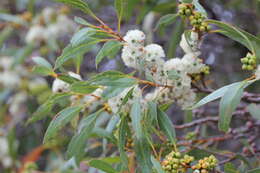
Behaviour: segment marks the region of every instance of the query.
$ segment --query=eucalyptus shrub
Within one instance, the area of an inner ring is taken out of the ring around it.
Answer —
[[[250,103],[258,103],[256,97],[245,92],[246,88],[260,79],[260,68],[258,64],[260,60],[260,39],[253,35],[241,29],[220,21],[208,19],[206,12],[197,0],[185,0],[178,2],[177,14],[168,14],[159,18],[154,30],[164,28],[180,19],[185,25],[185,29],[180,38],[180,46],[185,54],[182,58],[174,57],[167,57],[163,47],[156,43],[146,44],[146,35],[140,30],[136,29],[121,33],[121,21],[125,18],[128,0],[115,0],[114,5],[118,16],[117,31],[113,29],[91,11],[88,4],[82,0],[56,0],[79,9],[96,20],[97,24],[93,24],[80,17],[75,17],[75,21],[81,26],[53,65],[44,58],[35,59],[36,65],[34,71],[43,75],[55,78],[52,87],[53,94],[45,103],[41,105],[28,122],[31,123],[41,119],[50,114],[52,109],[55,105],[65,101],[70,103],[54,116],[46,131],[43,141],[45,145],[55,145],[60,130],[70,125],[74,128],[74,133],[67,147],[67,158],[78,164],[82,163],[106,172],[152,172],[181,173],[190,172],[197,173],[222,172],[224,163],[225,172],[235,172],[239,171],[230,162],[237,159],[247,160],[244,156],[232,153],[209,149],[206,147],[223,140],[227,140],[252,128],[259,125],[259,121],[252,122],[241,129],[231,129],[230,124],[232,116],[241,102],[245,100]],[[220,33],[240,43],[248,49],[247,57],[241,58],[241,70],[248,70],[252,72],[248,78],[225,86],[214,91],[208,88],[204,80],[210,72],[210,67],[203,62],[200,46],[205,35],[209,35],[213,33]],[[86,80],[80,75],[81,57],[95,45],[100,43],[104,44],[96,56],[96,68],[105,57],[113,57],[120,55],[125,66],[132,70],[129,74],[118,71],[105,71],[93,76]],[[190,111],[220,98],[219,109],[219,117],[211,117],[194,121],[189,124],[174,126],[166,112],[172,104],[176,104],[183,110]],[[218,121],[218,130],[224,132],[223,136],[208,138],[202,138],[198,136],[200,124]],[[187,128],[197,126],[194,132],[187,133],[184,139],[176,137],[176,130]],[[255,165],[259,164],[259,150],[252,148],[246,156],[253,157],[252,161]],[[91,154],[93,140],[102,145],[102,153],[95,156]],[[77,71],[73,72],[64,68],[64,64],[72,59],[77,61]],[[258,108],[255,104],[250,104],[248,108],[253,116],[259,119]],[[260,169],[250,170],[257,167],[249,164],[242,172],[256,172]],[[199,157],[191,152],[195,149],[200,152],[205,151],[210,154]],[[207,93],[207,96],[198,101],[198,93]],[[30,33],[26,40],[33,41]]]

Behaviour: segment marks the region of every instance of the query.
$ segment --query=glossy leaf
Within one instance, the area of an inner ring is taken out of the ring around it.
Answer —
[[[63,50],[62,55],[57,58],[55,65],[55,69],[56,69],[63,65],[64,63],[73,58],[75,58],[79,55],[85,54],[87,52],[92,48],[92,46],[100,42],[102,40],[97,39],[93,39],[90,41],[84,42],[78,45],[74,46],[71,44],[70,44]]]
[[[94,35],[96,33],[96,29],[90,28],[83,28],[81,29],[73,35],[73,36],[70,42],[73,45],[71,46],[75,46],[84,42],[86,42],[86,40],[87,40],[91,41],[90,37]]]
[[[171,24],[177,19],[178,15],[179,14],[168,14],[160,18],[156,25],[155,30],[156,30],[161,27],[164,26],[170,25]]]
[[[117,173],[119,172],[115,170],[111,165],[104,161],[100,160],[92,160],[88,163],[89,165],[90,166],[96,168],[103,171],[107,173]]]
[[[112,55],[110,54],[115,54],[116,51],[117,53],[122,46],[122,44],[120,42],[116,41],[109,41],[105,43],[99,52],[96,57],[96,68],[100,62],[107,56]]]
[[[160,162],[157,160],[152,156],[151,157],[151,161],[153,165],[154,168],[156,169],[157,173],[165,173],[165,172],[162,168]]]
[[[74,157],[78,163],[85,153],[84,154],[84,149],[86,144],[86,140],[90,137],[95,126],[95,123],[98,116],[101,112],[101,110],[100,110],[84,118],[81,122],[85,122],[80,124],[82,125],[81,126],[78,131],[72,138],[69,144],[67,152],[67,155],[69,158]]]
[[[80,106],[73,106],[64,109],[56,115],[52,121],[51,122],[46,131],[43,142],[45,143],[53,137],[57,132],[59,130],[72,120],[75,116],[77,116],[82,109],[84,107]]]
[[[166,136],[167,136],[171,143],[175,143],[176,142],[176,138],[175,129],[170,119],[169,119],[167,114],[162,111],[163,110],[158,109],[158,118],[157,116],[159,125],[160,128]]]
[[[216,90],[207,96],[202,99],[191,108],[192,109],[194,109],[202,106],[217,99],[222,97],[230,87],[231,89],[232,87],[237,85],[237,84],[241,82],[236,82],[238,83],[232,83],[234,84],[227,85]]]
[[[52,65],[46,60],[43,58],[39,57],[35,57],[31,59],[37,64],[37,65],[46,67],[47,68],[52,69]]]
[[[237,84],[233,86],[228,88],[228,89],[224,94],[220,101],[220,108],[219,106],[220,117],[218,125],[219,129],[226,132],[228,131],[232,116],[232,112],[233,113],[240,102],[244,89],[245,84],[246,86],[246,82],[238,82],[240,83],[235,83]]]
[[[142,119],[142,115],[140,102],[137,98],[134,102],[134,104],[132,106],[130,114],[132,121],[132,126],[134,131],[137,138],[140,139],[142,136],[142,125],[141,123]]]

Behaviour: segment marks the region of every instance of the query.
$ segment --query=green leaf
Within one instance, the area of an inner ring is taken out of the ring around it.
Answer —
[[[92,24],[91,24],[84,19],[80,17],[76,17],[78,16],[74,17],[74,21],[79,24],[87,26],[92,26]]]
[[[0,32],[0,48],[2,48],[2,47],[5,42],[5,40],[6,40],[11,36],[14,31],[14,28],[10,26],[6,27]]]
[[[229,85],[227,85],[218,89],[202,99],[191,108],[192,109],[194,109],[202,106],[217,99],[222,97],[226,92],[229,88],[231,88],[235,86],[239,83],[241,82],[237,82]]]
[[[48,61],[41,57],[35,57],[31,59],[37,64],[37,65],[46,67],[47,68],[52,69],[52,66]]]
[[[118,95],[124,90],[127,88],[122,88],[112,87],[108,87],[103,91],[102,96],[103,98],[107,100],[108,99],[114,97]]]
[[[260,39],[257,37],[247,32],[233,26],[229,24],[222,22],[214,20],[207,20],[208,23],[214,24],[218,26],[218,27],[222,29],[219,32],[232,39],[240,43],[246,47],[251,51],[256,53],[257,58],[260,60]]]
[[[57,114],[51,122],[46,131],[44,138],[43,143],[45,143],[53,137],[57,132],[59,130],[65,126],[68,123],[77,115],[79,114],[79,112],[84,108],[81,106],[73,106],[66,108],[62,110],[62,111]]]
[[[44,76],[54,75],[55,73],[53,70],[47,67],[43,66],[35,66],[35,68],[34,66],[32,70],[33,72],[33,73]]]
[[[119,130],[118,134],[119,132],[118,139],[118,145],[120,156],[121,159],[125,170],[126,168],[127,170],[128,163],[128,159],[127,155],[125,151],[125,147],[127,136],[127,130],[128,126],[127,117],[125,116],[124,115],[121,119],[121,121],[119,125]]]
[[[224,172],[227,173],[238,173],[240,172],[236,170],[235,166],[231,163],[226,163],[224,166]]]
[[[100,62],[107,56],[112,55],[110,54],[115,54],[115,52],[118,52],[122,46],[122,44],[118,41],[109,41],[105,43],[99,52],[96,57],[96,68]]]
[[[38,107],[38,109],[34,112],[32,117],[27,121],[27,124],[35,122],[40,120],[48,116],[51,112],[51,110],[53,106],[61,101],[62,101],[72,95],[68,93],[58,93],[56,94],[55,94],[51,96],[48,99],[44,104],[40,105],[40,107]]]
[[[92,160],[88,163],[89,165],[90,166],[96,168],[103,171],[107,173],[115,173],[119,172],[115,170],[111,165],[104,161],[100,160]]]
[[[220,108],[219,106],[220,118],[218,124],[219,129],[226,132],[228,131],[232,116],[232,112],[233,113],[240,102],[242,95],[243,95],[244,87],[247,83],[243,81],[244,82],[235,83],[237,84],[233,86],[228,88],[228,89],[224,94],[220,101]]]
[[[182,33],[184,32],[184,28],[185,24],[183,20],[177,20],[176,25],[173,29],[170,40],[167,46],[168,47],[167,56],[168,58],[173,57],[175,57],[176,51],[177,48],[181,40]]]
[[[151,157],[151,161],[153,165],[154,168],[156,169],[157,173],[165,173],[165,172],[162,168],[160,162],[157,160],[152,156]]]
[[[82,43],[85,42],[86,42],[86,40],[92,41],[90,40],[91,36],[95,35],[96,31],[96,29],[90,28],[83,28],[81,29],[73,35],[73,36],[70,42],[72,45],[73,46],[77,46],[77,45]]]
[[[58,74],[58,77],[57,78],[69,84],[72,84],[76,82],[79,82],[80,80],[71,76],[68,74]]]
[[[98,111],[90,115],[89,115],[82,120],[80,124],[81,124],[81,127],[79,127],[78,133],[75,134],[72,138],[69,144],[67,152],[67,155],[69,158],[74,157],[78,163],[82,157],[85,153],[84,151],[86,143],[86,140],[90,137],[93,130],[94,129],[96,120],[98,116],[103,110],[102,109]]]
[[[72,91],[76,93],[85,94],[89,94],[93,92],[101,86],[93,85],[92,85],[86,82],[80,81],[78,82],[76,82],[72,84],[70,88],[71,90]]]
[[[158,109],[158,121],[160,129],[161,129],[171,142],[172,143],[174,144],[176,142],[176,138],[175,129],[171,121],[168,117],[166,113],[165,113],[160,109]]]
[[[148,105],[148,117],[149,115],[148,119],[152,122],[155,121],[156,123],[157,124],[158,124],[157,113],[157,104],[153,102],[149,102],[147,103]]]
[[[140,139],[142,136],[142,127],[141,123],[142,119],[141,107],[140,102],[137,98],[134,102],[134,104],[132,106],[130,114],[132,121],[132,126],[134,131],[137,138]]]
[[[160,18],[156,25],[155,30],[156,30],[161,27],[164,26],[164,27],[171,24],[177,19],[178,15],[179,14],[168,14]]]
[[[87,41],[75,46],[74,46],[71,44],[70,44],[63,50],[62,55],[57,58],[55,65],[55,69],[59,68],[61,66],[67,61],[73,58],[75,58],[79,55],[85,54],[87,52],[91,49],[93,45],[98,43],[102,40],[98,39],[92,39],[91,41]]]
[[[140,168],[142,173],[151,173],[151,166],[152,168],[151,159],[150,161],[151,155],[150,148],[149,144],[146,139],[144,134],[143,134],[142,135],[141,138],[137,139],[136,138],[134,142],[135,153],[139,153],[135,156],[137,157],[138,164]],[[142,130],[142,133],[144,132]]]
[[[93,84],[105,86],[115,87],[124,88],[130,87],[137,84],[138,83],[136,79],[128,78],[123,78],[115,79],[115,80],[107,78],[108,79],[99,80],[101,81],[97,81]]]
[[[118,23],[120,23],[122,18],[123,18],[125,8],[126,9],[127,9],[128,1],[129,0],[115,0],[114,2],[114,6],[116,10],[118,18]]]
[[[255,168],[257,169],[253,169],[246,172],[248,173],[260,173],[260,168]]]
[[[94,14],[89,7],[89,6],[85,1],[81,0],[55,0],[55,1],[63,3],[71,6],[75,8],[77,8],[84,12],[85,13],[90,15],[94,17],[95,16]]]
[[[207,17],[207,13],[205,9],[203,7],[199,2],[199,0],[193,0],[193,2],[192,2],[194,5],[196,10],[199,12],[203,14],[203,16]]]
[[[247,108],[247,109],[254,118],[260,120],[260,116],[259,111],[260,111],[260,107],[255,104],[250,104]]]

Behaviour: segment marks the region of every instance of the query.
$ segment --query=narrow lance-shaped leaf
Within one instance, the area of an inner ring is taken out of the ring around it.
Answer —
[[[70,158],[71,157],[75,157],[76,161],[79,162],[80,160],[84,155],[84,149],[86,144],[86,140],[90,137],[93,130],[94,129],[96,120],[98,116],[103,110],[102,109],[98,111],[90,115],[89,115],[81,121],[81,125],[79,128],[78,133],[73,136],[69,144],[67,152],[67,156]]]
[[[37,65],[46,67],[47,68],[52,69],[52,66],[48,61],[41,57],[35,57],[31,59],[37,64]]]
[[[151,157],[151,161],[153,165],[154,168],[156,169],[157,173],[165,173],[165,172],[162,168],[160,162],[157,160],[152,156]]]
[[[241,29],[235,27],[231,25],[230,24],[215,20],[207,20],[208,23],[214,24],[223,30],[219,30],[219,32],[232,39],[240,43],[246,47],[253,52],[255,52],[258,59],[259,61],[260,59],[260,39],[257,37]]]
[[[115,8],[117,12],[118,20],[118,29],[120,32],[120,24],[123,17],[124,11],[125,10],[127,9],[128,0],[115,0],[114,3]]]
[[[127,135],[127,127],[128,129],[127,121],[127,117],[125,116],[124,115],[121,119],[121,121],[119,127],[118,147],[119,149],[120,157],[122,161],[124,168],[125,169],[127,169],[128,162],[128,158],[126,153],[125,151],[125,147]]]
[[[141,123],[142,119],[141,107],[140,102],[137,98],[134,102],[134,104],[132,106],[130,114],[131,116],[132,122],[132,126],[134,131],[137,138],[140,139],[142,136],[142,127]]]
[[[98,43],[99,42],[103,40],[92,38],[94,39],[89,40],[78,45],[74,46],[71,44],[68,45],[63,51],[61,56],[57,58],[55,65],[55,69],[59,68],[61,66],[67,61],[73,58],[75,58],[79,55],[85,54],[87,52],[91,49],[93,45]]]
[[[111,165],[104,161],[100,160],[92,160],[88,163],[89,165],[90,166],[96,168],[103,171],[107,173],[117,173],[119,172],[115,170]]]
[[[178,15],[179,14],[168,14],[160,18],[156,25],[155,30],[156,30],[161,27],[164,26],[170,25],[171,24],[177,19]]]
[[[167,114],[162,111],[163,110],[158,109],[158,121],[160,129],[161,129],[171,142],[171,143],[175,143],[176,142],[176,138],[175,129],[171,121],[168,117]]]
[[[59,130],[72,120],[75,116],[79,114],[83,107],[81,106],[73,106],[64,109],[56,115],[56,116],[51,122],[46,131],[43,142],[45,143],[53,137],[57,132]]]
[[[35,122],[40,120],[48,116],[51,112],[52,107],[56,104],[62,100],[66,99],[67,98],[72,95],[69,93],[58,93],[56,94],[55,94],[49,97],[47,101],[39,107],[38,108],[33,114],[33,115],[27,122],[27,124]]]
[[[114,52],[116,51],[117,53],[122,46],[122,44],[118,41],[109,41],[105,43],[99,52],[96,57],[96,68],[98,65],[105,57],[110,55],[111,54],[115,54]]]
[[[220,108],[219,106],[220,112],[220,117],[218,125],[219,129],[226,132],[228,131],[232,116],[232,112],[233,113],[240,102],[241,98],[243,93],[244,87],[247,83],[243,81],[244,82],[236,83],[237,84],[232,87],[229,87],[229,88],[225,93],[221,99],[220,104]]]
[[[91,15],[92,17],[96,17],[94,13],[93,13],[89,7],[89,6],[85,1],[81,0],[55,0],[55,1],[63,3],[79,9],[87,14]]]
[[[236,82],[238,83],[232,83],[234,84],[227,85],[223,87],[218,89],[202,99],[196,104],[190,109],[194,109],[202,106],[217,99],[222,97],[226,92],[228,89],[238,84],[239,83],[241,82]]]

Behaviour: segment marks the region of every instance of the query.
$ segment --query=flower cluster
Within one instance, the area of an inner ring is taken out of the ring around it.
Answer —
[[[245,56],[247,57],[242,58],[241,61],[243,65],[242,64],[242,69],[245,70],[250,70],[248,71],[253,70],[256,68],[257,61],[256,63],[256,56],[251,54],[252,53],[249,53]]]
[[[105,88],[100,86],[100,87],[90,94],[82,96],[83,95],[74,95],[70,97],[71,103],[73,105],[79,104],[80,103],[86,105],[86,112],[92,112],[100,105],[104,103],[105,102],[101,100],[101,96]],[[67,83],[57,78],[56,78],[53,83],[52,86],[52,92],[55,93],[60,93],[69,92],[70,90],[70,84]],[[81,80],[82,80],[82,77],[80,75],[73,72],[68,72],[68,75],[76,79]]]
[[[32,22],[32,25],[27,34],[25,38],[25,42],[30,43],[39,44],[43,42],[47,43],[49,39],[54,39],[54,40],[69,33],[73,32],[76,28],[76,24],[70,19],[68,17],[66,14],[66,10],[64,10],[65,7],[58,11],[52,8],[48,7],[44,9],[40,15],[35,17]]]
[[[211,155],[211,156],[203,158],[204,159],[199,160],[197,164],[193,166],[192,167],[193,171],[194,169],[193,173],[207,173],[211,170],[215,168],[217,166],[218,160],[214,157],[216,156]]]
[[[145,71],[146,78],[153,81],[158,84],[162,85],[162,87],[158,87],[152,92],[147,94],[144,99],[146,101],[152,101],[156,100],[162,104],[171,102],[175,101],[184,109],[190,106],[194,103],[196,95],[191,89],[191,74],[198,74],[205,71],[205,66],[202,61],[202,60],[197,57],[200,55],[199,49],[199,45],[198,34],[194,32],[191,32],[188,40],[183,33],[182,39],[180,45],[185,53],[184,58],[174,58],[167,61],[164,60],[165,56],[164,50],[161,46],[156,44],[151,44],[144,47],[145,37],[143,32],[137,30],[133,30],[128,32],[124,38],[126,42],[122,54],[122,58],[126,66]],[[168,86],[170,87],[163,87]]]
[[[189,168],[191,163],[194,161],[194,157],[190,156],[186,154],[183,157],[180,152],[174,152],[174,151],[172,152],[166,156],[167,157],[163,160],[162,165],[163,170],[167,173],[185,173],[187,172],[187,168]]]
[[[142,97],[142,93],[140,88],[136,85],[137,86],[127,88],[123,90],[120,94],[108,100],[108,105],[110,106],[111,110],[113,113],[117,113],[121,110],[123,112],[130,112],[131,106],[134,102],[136,98],[140,98]],[[124,105],[124,99],[129,92],[130,95],[126,103]]]

